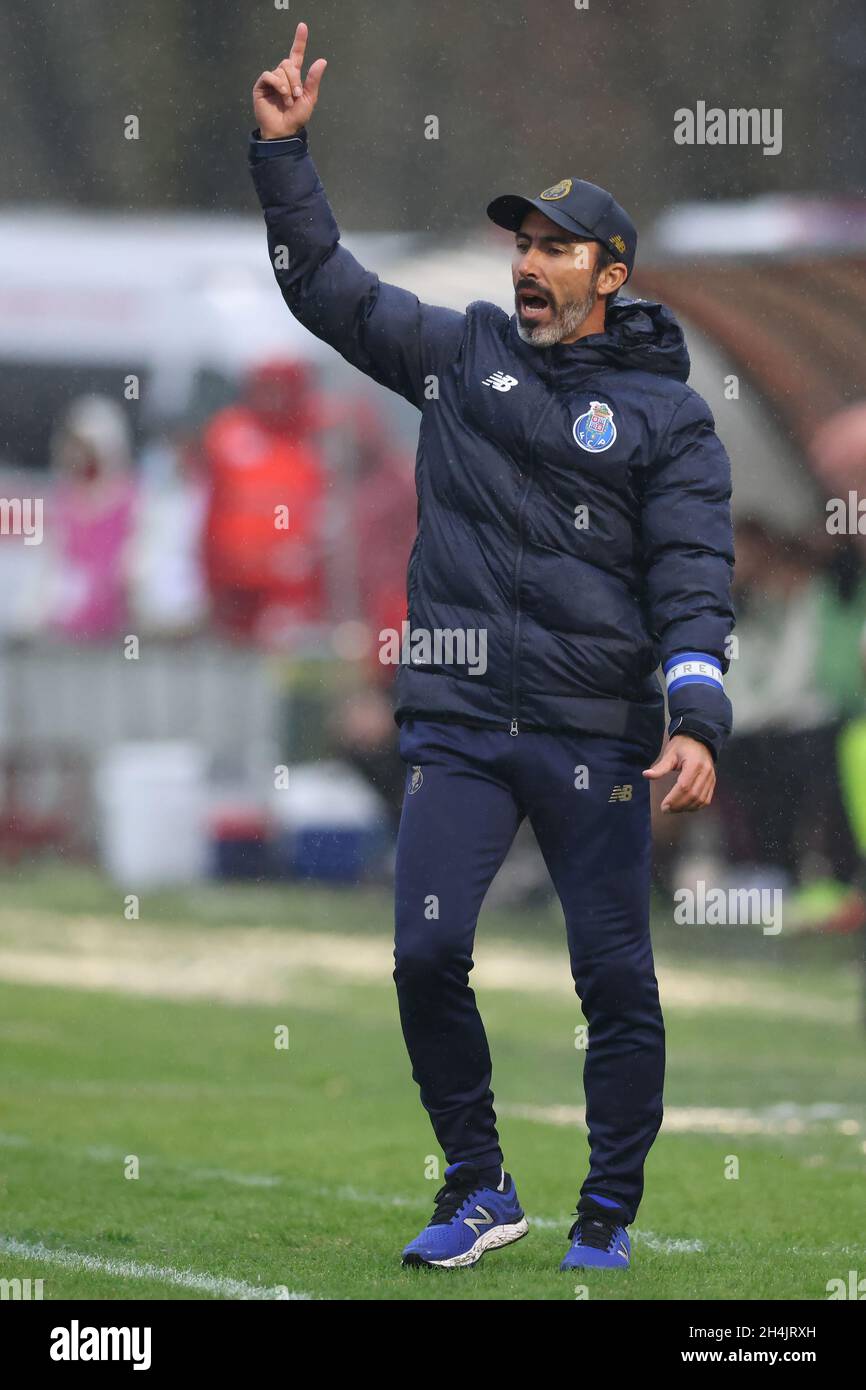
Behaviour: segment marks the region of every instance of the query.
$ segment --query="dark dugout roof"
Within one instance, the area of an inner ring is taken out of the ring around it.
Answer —
[[[635,273],[634,294],[662,302],[694,324],[721,348],[734,370],[751,380],[784,430],[804,454],[823,419],[866,396],[866,256],[830,253],[822,257],[753,256],[736,261],[684,259],[657,269],[649,266]]]

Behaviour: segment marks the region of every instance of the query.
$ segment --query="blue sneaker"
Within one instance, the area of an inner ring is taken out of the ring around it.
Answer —
[[[630,1242],[624,1225],[618,1223],[625,1213],[620,1204],[606,1197],[588,1194],[578,1203],[577,1218],[568,1234],[572,1243],[559,1268],[564,1271],[583,1268],[610,1269],[628,1269],[630,1265]]]
[[[433,1266],[443,1268],[467,1267],[476,1263],[486,1251],[517,1241],[527,1233],[528,1225],[518,1201],[513,1179],[503,1169],[499,1185],[487,1186],[474,1165],[468,1162],[458,1162],[445,1169],[445,1184],[436,1192],[434,1214],[430,1223],[403,1251],[402,1262],[404,1266]]]

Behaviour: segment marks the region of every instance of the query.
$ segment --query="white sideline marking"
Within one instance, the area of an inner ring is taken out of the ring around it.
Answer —
[[[419,1208],[427,1206],[422,1196],[412,1198],[396,1195],[387,1195],[344,1186],[339,1188],[319,1188],[316,1195],[371,1205],[381,1205],[404,1208]],[[702,1253],[706,1248],[702,1240],[659,1236],[653,1232],[630,1227],[632,1237],[650,1249],[664,1253]],[[565,1236],[574,1219],[573,1215],[565,1215],[556,1218],[534,1215],[528,1211],[527,1220],[531,1229],[559,1231]]]
[[[0,979],[16,983],[107,991],[143,997],[263,1004],[295,1000],[299,1005],[317,1006],[317,991],[328,997],[345,982],[390,986],[394,947],[390,937],[259,927],[217,929],[181,923],[170,927],[17,908],[0,910]],[[772,980],[753,980],[744,976],[660,963],[658,971],[663,1009],[687,1011],[745,1009],[767,1015],[791,1016],[848,1028],[856,1020],[858,1003],[854,993],[845,999],[807,995]],[[544,947],[528,950],[502,940],[481,943],[475,979],[484,991],[506,991],[575,1002],[566,953]]]
[[[171,1172],[185,1179],[194,1179],[202,1181],[219,1181],[248,1187],[271,1188],[281,1186],[284,1178],[274,1175],[237,1172],[220,1168],[190,1167],[161,1158],[149,1156],[140,1156],[143,1164],[150,1168]],[[67,1155],[86,1158],[99,1162],[123,1163],[128,1156],[123,1150],[101,1145],[72,1148],[64,1143],[64,1151]],[[42,1147],[26,1136],[0,1132],[0,1148],[37,1148]]]
[[[244,1281],[131,1260],[113,1260],[85,1253],[47,1247],[40,1242],[33,1243],[0,1236],[0,1251],[8,1255],[54,1265],[77,1272],[104,1273],[112,1277],[124,1279],[147,1279],[199,1292],[216,1294],[228,1299],[255,1300],[311,1300],[312,1295],[294,1291],[287,1291],[284,1286],[267,1287],[249,1284]]]
[[[833,1103],[806,1105],[787,1102],[758,1110],[743,1108],[666,1106],[661,1133],[696,1133],[757,1134],[774,1136],[806,1134],[821,1126],[832,1125],[840,1134],[855,1137],[864,1130],[864,1121],[853,1116],[849,1107]],[[559,1127],[586,1127],[584,1106],[570,1105],[512,1105],[496,1102],[497,1114],[503,1117]]]
[[[183,1168],[183,1172],[191,1178],[206,1181],[222,1181],[232,1184],[251,1187],[270,1188],[280,1186],[283,1180],[279,1176],[237,1173],[229,1170],[202,1168],[194,1168],[189,1170]]]
[[[335,1188],[325,1187],[318,1189],[318,1195],[325,1197],[366,1204],[370,1203],[399,1208],[417,1208],[425,1202],[421,1196],[415,1198],[403,1196],[396,1194],[386,1195],[364,1192],[350,1185],[346,1185]]]
[[[230,1170],[210,1168],[190,1168],[181,1163],[172,1163],[168,1160],[140,1155],[142,1165],[169,1172],[182,1179],[193,1178],[206,1181],[220,1181],[245,1186],[272,1188],[284,1185],[285,1179],[279,1175],[238,1173]],[[339,1200],[366,1205],[379,1205],[399,1208],[420,1209],[426,1205],[426,1198],[422,1196],[412,1197],[395,1194],[386,1195],[359,1189],[352,1185],[322,1186],[313,1189],[316,1196],[330,1200]],[[127,1156],[123,1150],[104,1146],[91,1146],[74,1148],[64,1144],[64,1152],[67,1156],[91,1159],[98,1162],[123,1162]],[[37,1149],[48,1146],[41,1146],[28,1136],[0,1131],[0,1149]]]
[[[665,1254],[682,1254],[703,1253],[706,1248],[704,1242],[698,1239],[663,1237],[653,1232],[636,1227],[629,1227],[631,1239],[651,1250]],[[574,1219],[574,1214],[559,1218],[541,1217],[528,1213],[527,1217],[530,1229],[551,1230],[559,1231],[565,1237]]]
[[[143,1167],[172,1174],[183,1180],[220,1181],[237,1185],[262,1188],[276,1188],[284,1185],[286,1179],[280,1175],[243,1173],[219,1168],[189,1167],[185,1164],[147,1155],[139,1155]],[[361,1190],[351,1185],[321,1186],[313,1190],[316,1196],[330,1200],[339,1199],[354,1203],[384,1205],[402,1208],[417,1208],[425,1205],[425,1199],[375,1193]],[[123,1163],[127,1156],[125,1150],[104,1146],[72,1147],[64,1143],[64,1153],[69,1157],[89,1159],[98,1162]],[[51,1151],[49,1146],[40,1145],[28,1136],[0,1131],[0,1149],[44,1149]]]
[[[150,1079],[132,1078],[114,1081],[101,1079],[80,1078],[62,1079],[47,1077],[39,1081],[40,1092],[48,1091],[64,1096],[86,1096],[97,1099],[118,1097],[127,1100],[132,1096],[139,1100],[144,1095],[164,1099],[197,1101],[211,1098],[223,1100],[233,1097],[262,1100],[285,1098],[285,1082],[249,1085],[209,1082],[203,1079],[186,1082],[172,1082]],[[1,1083],[5,1091],[25,1089],[30,1083],[18,1079],[12,1080],[5,1077]]]
[[[338,1199],[370,1205],[377,1205],[404,1208],[426,1209],[427,1205],[423,1196],[411,1198],[394,1194],[390,1195],[343,1186],[338,1188],[317,1188],[317,1195],[331,1199]],[[652,1250],[667,1254],[679,1254],[702,1253],[706,1247],[700,1239],[663,1237],[651,1231],[629,1228],[632,1238]],[[574,1219],[573,1214],[556,1217],[539,1216],[528,1212],[526,1216],[530,1232],[534,1229],[559,1231],[565,1237]]]
[[[701,1253],[705,1251],[706,1247],[703,1241],[696,1239],[662,1237],[650,1231],[645,1231],[638,1228],[632,1228],[630,1233],[634,1241],[654,1251],[666,1254],[682,1254]]]

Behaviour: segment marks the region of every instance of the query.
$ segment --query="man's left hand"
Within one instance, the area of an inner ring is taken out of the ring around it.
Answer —
[[[675,735],[665,745],[655,763],[642,773],[645,778],[656,780],[678,770],[679,774],[675,783],[662,802],[661,807],[662,812],[676,812],[697,811],[711,803],[716,780],[714,760],[709,748],[699,741],[685,735]]]

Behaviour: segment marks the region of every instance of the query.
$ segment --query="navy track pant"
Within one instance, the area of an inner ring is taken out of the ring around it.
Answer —
[[[517,734],[412,718],[400,727],[400,754],[409,767],[397,845],[395,972],[401,1022],[415,1081],[448,1163],[467,1159],[485,1168],[502,1162],[491,1088],[491,1061],[485,1032],[469,982],[476,922],[485,895],[525,815],[529,820],[564,911],[572,973],[589,1029],[583,1074],[591,1163],[582,1190],[619,1200],[633,1221],[642,1195],[644,1161],[661,1124],[664,1068],[664,1030],[649,932],[651,848],[649,786],[640,774],[649,760],[637,745],[607,737],[522,730]]]

